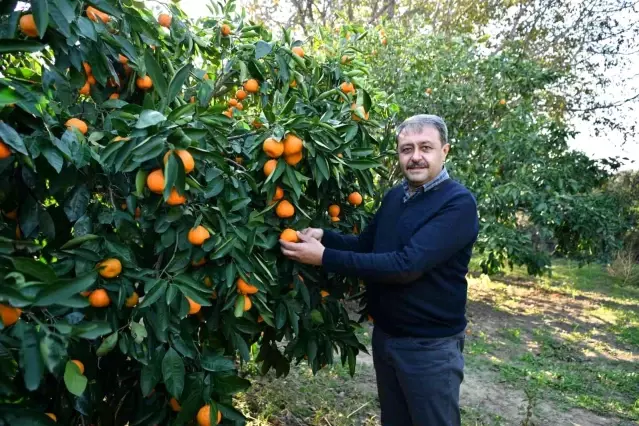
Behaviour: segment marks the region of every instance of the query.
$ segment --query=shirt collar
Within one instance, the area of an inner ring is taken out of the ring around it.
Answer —
[[[408,181],[404,178],[402,182],[404,193],[405,194],[403,199],[404,203],[417,194],[426,192],[430,190],[445,180],[449,178],[449,175],[445,166],[444,166],[438,175],[432,180],[428,182],[411,192],[410,187]]]

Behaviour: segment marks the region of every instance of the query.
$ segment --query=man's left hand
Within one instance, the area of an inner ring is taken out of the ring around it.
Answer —
[[[306,264],[320,266],[322,263],[322,259],[325,247],[316,239],[298,232],[297,233],[300,242],[296,243],[292,243],[280,239],[281,249],[282,253],[287,257],[298,262]]]

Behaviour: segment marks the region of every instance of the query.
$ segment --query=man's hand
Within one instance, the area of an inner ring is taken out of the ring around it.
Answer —
[[[325,248],[316,238],[306,235],[301,232],[297,232],[301,242],[293,243],[282,240],[280,240],[281,248],[282,253],[287,257],[301,263],[318,266],[322,264],[322,259]]]
[[[307,237],[309,237],[317,240],[320,241],[322,240],[324,231],[320,228],[306,228],[298,232],[298,235],[301,234]]]

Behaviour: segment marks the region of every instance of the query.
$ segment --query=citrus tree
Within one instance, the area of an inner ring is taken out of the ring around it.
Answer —
[[[0,304],[0,424],[78,424],[115,425],[244,423],[243,415],[233,408],[233,395],[250,385],[238,372],[238,362],[248,360],[255,346],[261,371],[286,375],[291,362],[307,362],[315,372],[337,358],[354,372],[357,352],[366,349],[355,339],[353,322],[340,302],[344,295],[358,291],[356,281],[291,262],[280,254],[278,239],[296,240],[295,230],[307,226],[332,226],[343,232],[357,232],[369,219],[362,202],[374,194],[374,172],[378,168],[375,112],[367,81],[350,78],[362,74],[362,64],[342,60],[342,52],[317,56],[285,30],[277,39],[264,27],[247,23],[231,3],[210,5],[214,16],[193,24],[175,4],[157,15],[135,0],[75,2],[65,0],[34,0],[29,3],[3,2],[0,47]]]

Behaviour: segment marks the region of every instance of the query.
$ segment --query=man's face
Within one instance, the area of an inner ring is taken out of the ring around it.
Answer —
[[[398,138],[398,153],[401,170],[411,186],[416,187],[420,186],[434,179],[441,171],[445,160],[450,148],[449,144],[442,145],[438,131],[433,127],[428,126],[417,132],[402,132]]]

